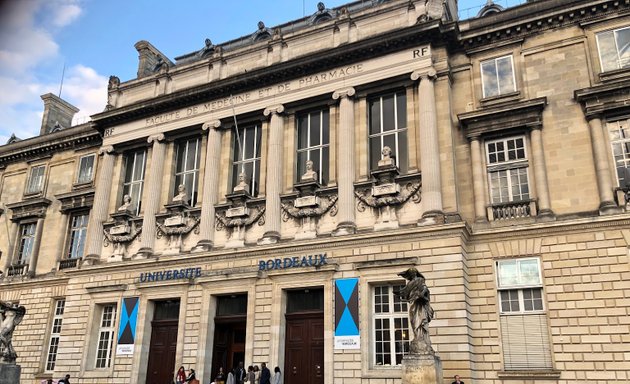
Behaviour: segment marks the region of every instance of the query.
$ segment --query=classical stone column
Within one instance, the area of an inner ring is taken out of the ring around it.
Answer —
[[[153,254],[156,234],[156,215],[159,211],[160,193],[163,177],[163,168],[165,155],[166,145],[164,141],[164,134],[153,135],[148,137],[148,143],[152,145],[151,166],[144,191],[146,197],[143,201],[144,210],[142,227],[141,242],[137,257],[145,257]]]
[[[485,190],[483,180],[483,167],[481,159],[481,147],[479,137],[475,136],[470,139],[470,146],[472,165],[473,187],[474,198],[475,218],[475,222],[487,222],[486,202]]]
[[[281,221],[281,210],[280,195],[282,191],[283,171],[283,118],[280,114],[284,111],[284,106],[280,105],[265,108],[264,115],[270,117],[268,147],[266,163],[266,198],[265,221],[265,232],[262,239],[258,242],[261,244],[271,244],[275,243],[280,239]]]
[[[432,67],[412,72],[411,77],[414,81],[420,79],[418,90],[419,133],[421,156],[422,194],[423,215],[419,225],[435,224],[443,216],[439,147],[436,105],[435,100],[434,81],[436,78],[436,72]]]
[[[84,260],[89,264],[100,259],[101,256],[103,239],[103,224],[108,218],[108,208],[112,186],[113,172],[115,157],[114,150],[112,146],[101,147],[99,151],[101,166],[98,173],[93,204],[89,217],[86,242],[86,247]]]
[[[215,227],[215,205],[218,200],[218,194],[220,163],[221,143],[221,133],[218,129],[221,125],[220,120],[203,123],[202,129],[208,132],[208,136],[206,153],[205,172],[203,182],[203,191],[201,211],[200,232],[200,239],[193,251],[203,251],[210,250],[213,246]]]
[[[339,123],[337,127],[337,174],[338,196],[338,214],[339,222],[333,234],[334,236],[338,236],[356,233],[354,184],[355,178],[355,134],[354,103],[351,98],[355,93],[355,89],[351,87],[343,89],[333,92],[333,99],[339,100]]]
[[[538,209],[537,216],[543,218],[554,218],[555,216],[551,209],[548,184],[546,172],[546,166],[543,148],[541,126],[534,126],[531,132],[531,137],[532,153],[536,186],[536,195],[538,199]]]
[[[600,203],[599,208],[600,214],[604,215],[616,213],[620,212],[620,208],[615,204],[613,195],[612,184],[607,156],[606,145],[601,118],[598,116],[591,116],[588,122],[590,127],[596,172],[596,176],[598,185]]]

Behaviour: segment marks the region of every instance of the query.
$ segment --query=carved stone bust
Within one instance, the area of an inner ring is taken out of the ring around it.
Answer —
[[[318,174],[313,169],[313,161],[309,160],[307,160],[306,165],[306,171],[301,177],[301,181],[317,181],[318,179]]]
[[[175,202],[182,202],[188,204],[189,199],[187,194],[185,185],[181,183],[178,187],[178,194],[173,197],[172,201]]]
[[[390,147],[385,145],[382,149],[382,156],[381,160],[378,161],[378,168],[385,167],[395,166],[395,160],[391,157],[392,151]]]
[[[249,192],[249,186],[247,182],[247,176],[245,172],[241,172],[238,177],[239,183],[238,185],[234,187],[234,192],[244,191],[245,192]]]
[[[126,194],[123,198],[123,204],[116,210],[119,212],[130,212],[132,208],[131,205],[132,200],[130,196],[131,195]]]

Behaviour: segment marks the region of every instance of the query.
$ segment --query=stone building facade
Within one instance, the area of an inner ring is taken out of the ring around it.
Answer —
[[[46,131],[40,137],[0,146],[0,197],[4,230],[0,231],[1,300],[18,302],[30,310],[14,337],[26,383],[68,373],[79,383],[168,383],[177,367],[194,368],[203,382],[239,362],[281,367],[285,383],[400,384],[400,360],[408,349],[407,305],[394,294],[404,282],[397,274],[413,265],[428,278],[436,316],[431,323],[431,340],[443,363],[445,382],[457,373],[468,383],[608,383],[630,379],[630,219],[627,208],[630,179],[630,52],[630,4],[616,0],[537,0],[507,9],[489,3],[476,18],[457,20],[457,1],[358,1],[333,10],[321,4],[311,16],[269,29],[261,22],[252,34],[214,46],[210,40],[198,51],[171,60],[146,40],[138,43],[138,78],[123,82],[111,76],[106,111],[93,116],[90,125]],[[76,186],[85,156],[93,156],[89,184]],[[77,231],[81,231],[81,253],[72,253]],[[88,212],[81,227],[74,224],[79,213]],[[31,196],[30,185],[43,186]]]

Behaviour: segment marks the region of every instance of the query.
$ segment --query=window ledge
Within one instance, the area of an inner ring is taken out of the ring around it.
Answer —
[[[89,188],[93,186],[93,180],[89,180],[91,181],[81,183],[77,182],[72,184],[72,190],[77,190]]]
[[[401,379],[401,369],[402,365],[398,366],[389,366],[387,367],[383,366],[379,368],[374,368],[364,369],[361,376],[365,379]]]
[[[493,96],[487,97],[480,100],[480,103],[482,107],[494,105],[499,104],[504,102],[508,102],[515,101],[521,99],[521,91],[515,91],[509,93]]]
[[[624,79],[630,78],[630,67],[626,67],[626,68],[619,69],[600,73],[599,78],[602,83],[614,81]]]
[[[557,370],[525,370],[523,371],[500,371],[496,374],[499,378],[508,379],[559,379],[561,375],[561,372]]]

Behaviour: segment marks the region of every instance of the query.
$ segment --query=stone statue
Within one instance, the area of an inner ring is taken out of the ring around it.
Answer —
[[[26,311],[25,307],[1,301],[0,302],[0,363],[14,364],[16,360],[17,356],[12,344],[12,336],[15,328],[22,320],[25,315]]]
[[[395,166],[395,162],[393,158],[391,157],[392,153],[392,149],[388,146],[384,146],[382,149],[382,159],[378,161],[378,167],[382,167]]]
[[[428,326],[431,320],[434,316],[434,311],[430,304],[430,292],[426,284],[424,276],[417,269],[412,267],[398,274],[407,280],[406,285],[398,294],[401,298],[409,303],[409,317],[414,335],[414,339],[410,343],[410,353],[417,354],[427,353],[434,354],[429,337],[429,330]]]
[[[241,191],[248,192],[249,190],[249,186],[246,181],[247,180],[247,176],[245,172],[241,172],[238,177],[239,183],[235,188],[234,186],[234,192]]]
[[[131,211],[131,199],[130,195],[126,194],[123,198],[123,204],[116,210],[119,212],[124,212]]]
[[[113,75],[109,77],[108,86],[108,90],[112,90],[117,89],[120,85],[120,80],[117,76],[113,76]]]
[[[313,169],[313,161],[307,159],[306,164],[306,171],[301,177],[301,181],[317,181],[318,177],[318,175]]]
[[[175,202],[182,202],[188,204],[188,196],[186,190],[186,188],[184,184],[180,184],[178,187],[178,194],[173,197],[172,201]]]

